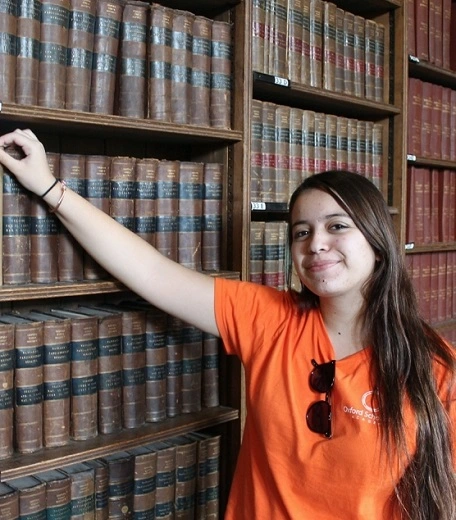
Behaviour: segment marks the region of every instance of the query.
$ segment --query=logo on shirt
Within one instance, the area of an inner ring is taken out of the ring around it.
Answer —
[[[373,391],[367,391],[362,395],[360,404],[362,406],[358,408],[353,406],[350,407],[345,405],[343,408],[344,413],[348,414],[355,420],[359,420],[371,424],[377,424],[379,421],[379,417],[378,413],[379,409],[374,405],[375,396]]]

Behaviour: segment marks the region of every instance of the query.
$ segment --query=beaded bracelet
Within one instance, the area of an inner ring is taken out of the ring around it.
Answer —
[[[65,181],[61,181],[61,187],[62,189],[60,197],[56,205],[49,210],[50,213],[55,213],[59,208],[64,198],[66,190],[67,189]]]
[[[40,197],[42,198],[46,196],[54,187],[58,182],[59,182],[57,178],[52,184]]]

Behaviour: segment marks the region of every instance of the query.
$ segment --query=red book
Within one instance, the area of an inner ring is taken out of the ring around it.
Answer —
[[[435,10],[436,0],[428,0],[428,53],[429,51],[428,61],[433,64],[435,63],[435,35],[436,29]]]
[[[416,39],[416,55],[420,60],[429,61],[429,0],[416,0],[415,9],[415,18],[416,36],[420,35]]]
[[[415,20],[415,0],[407,0],[407,51],[409,55],[416,56],[416,43]]]
[[[424,234],[423,239],[423,243],[428,244],[432,242],[432,238],[431,231],[432,233],[431,222],[431,170],[428,168],[423,168],[423,209],[423,215],[424,223],[423,232]]]
[[[408,120],[407,122],[408,126],[407,139],[407,153],[414,155],[421,155],[421,131],[422,109],[422,93],[423,81],[413,78],[409,78],[408,93],[408,105],[407,116]]]
[[[437,263],[438,269],[437,278],[438,280],[437,285],[438,289],[437,296],[437,322],[440,323],[445,321],[447,312],[447,289],[446,285],[447,269],[447,252],[438,252],[434,254],[438,257]]]
[[[439,179],[443,172],[444,171],[433,168],[430,172],[431,207],[430,214],[431,240],[432,244],[439,241],[439,229],[440,231],[439,220],[440,209],[439,200]]]
[[[444,88],[439,85],[432,84],[431,90],[432,94],[431,128],[430,145],[429,144],[430,157],[439,159],[441,158],[442,142],[442,89]]]
[[[434,8],[434,58],[433,62],[437,67],[442,67],[443,61],[443,0],[433,0]]]
[[[1,2],[0,9],[0,38],[2,42],[0,49],[0,90],[3,102],[11,103],[15,103],[15,95],[17,47],[16,43],[17,21],[16,2],[7,2]]]
[[[445,87],[441,87],[441,131],[442,135],[441,140],[441,160],[450,160],[451,146],[452,137],[451,118],[451,89]]]
[[[430,146],[431,142],[432,122],[432,109],[433,103],[432,84],[428,82],[422,82],[422,113],[421,136],[421,146],[420,155],[424,157],[431,157],[431,152]]]
[[[440,207],[439,216],[439,241],[444,242],[449,242],[451,221],[450,220],[450,210],[451,202],[450,198],[451,188],[451,177],[454,177],[454,173],[446,169],[440,171],[439,180],[439,209]]]
[[[454,60],[456,57],[456,53],[454,50],[454,36],[456,29],[456,10],[451,0],[443,0],[442,9],[442,65],[444,69],[455,68],[450,66],[450,53],[452,53]],[[453,40],[453,47],[450,49],[452,38]],[[455,10],[452,16],[452,9],[455,9]]]

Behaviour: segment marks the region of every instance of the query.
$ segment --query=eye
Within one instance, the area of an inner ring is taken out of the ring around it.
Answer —
[[[308,236],[309,234],[309,230],[305,229],[297,229],[293,234],[293,240],[297,240],[302,239]]]
[[[339,231],[344,230],[349,228],[349,226],[347,224],[343,223],[332,223],[334,224],[330,224],[329,229],[335,231]]]

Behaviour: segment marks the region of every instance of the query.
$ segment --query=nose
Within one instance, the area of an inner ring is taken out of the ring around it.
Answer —
[[[329,248],[329,242],[327,233],[320,230],[313,230],[307,242],[310,252],[317,254],[321,252],[327,251]]]

